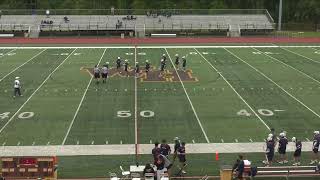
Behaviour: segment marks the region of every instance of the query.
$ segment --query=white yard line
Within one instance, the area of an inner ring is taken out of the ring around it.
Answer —
[[[137,77],[134,77],[134,104],[135,108],[134,106],[134,116],[135,120],[134,118],[135,124],[135,145],[136,143],[136,147],[137,145],[138,143],[138,132],[137,117]],[[135,61],[134,65],[136,65],[137,59],[137,48],[135,45],[135,52],[134,56],[135,54],[134,61]],[[136,152],[137,151],[139,150],[137,148],[139,147],[137,147],[136,148]]]
[[[288,95],[298,102],[315,115],[320,118],[320,115],[318,114],[313,110],[306,105],[294,96],[288,92],[282,87],[270,78],[256,68],[250,64],[227,49],[225,47],[224,49],[232,55],[246,64],[257,72],[259,73],[274,84]]]
[[[279,60],[276,58],[265,53],[264,53],[261,51],[255,48],[252,48],[255,50],[262,53],[263,54],[268,57],[288,67],[298,72],[308,78],[318,83],[319,85],[320,83],[320,81],[319,81],[305,73],[286,63],[285,63],[280,60]]]
[[[14,118],[21,110],[31,99],[42,86],[46,83],[49,78],[50,80],[51,75],[55,73],[61,66],[76,50],[75,48],[55,69],[54,69],[40,85],[30,96],[21,106],[11,117],[4,125],[0,130],[0,135],[6,127]]]
[[[316,63],[320,63],[320,61],[313,60],[312,58],[307,57],[303,55],[290,50],[286,48],[282,48],[284,47],[280,48],[283,49],[289,52],[297,55],[304,58],[312,61]]]
[[[89,88],[93,79],[93,76],[91,76],[90,81],[88,83],[84,93],[79,104],[75,113],[71,122],[69,126],[66,134],[63,140],[62,145],[64,145],[70,132],[76,118],[81,107],[86,95]],[[103,52],[103,53],[99,60],[98,65],[100,64],[102,60],[107,49],[106,48]]]
[[[0,79],[0,83],[2,81],[8,76],[17,70],[21,67],[23,66],[35,58],[39,55],[47,49],[45,49],[39,52],[39,53],[35,55],[25,62],[19,66],[14,69],[10,72]]]
[[[211,143],[210,142],[205,131],[199,118],[196,111],[190,98],[186,90],[184,85],[178,72],[175,65],[174,64],[169,53],[166,48],[164,48],[166,52],[167,53],[171,63],[175,70],[179,79],[183,89],[185,93],[191,107],[197,120],[200,127],[205,138],[207,142],[207,143]]]
[[[255,115],[265,127],[269,130],[270,130],[270,128],[265,122],[255,111],[246,101],[235,89],[228,81],[221,73],[221,72],[212,65],[196,48],[195,49],[202,58],[213,68],[216,72],[220,74],[220,75],[224,80],[237,95],[247,106]]]
[[[0,148],[2,157],[19,156],[68,156],[91,155],[135,155],[135,144],[109,144],[107,145],[53,145],[31,146],[1,146]],[[222,153],[263,153],[266,151],[262,148],[265,146],[265,142],[243,142],[239,143],[190,143],[186,144],[187,154],[196,154],[203,153],[212,154],[217,152]],[[149,154],[154,146],[153,144],[139,144],[140,149],[139,154]],[[303,146],[303,151],[308,152],[312,150],[312,142],[302,142]],[[287,152],[294,152],[294,145],[291,141],[287,147]],[[173,148],[173,143],[169,145]]]

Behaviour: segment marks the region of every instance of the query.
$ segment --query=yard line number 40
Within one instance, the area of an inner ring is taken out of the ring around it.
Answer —
[[[34,116],[34,112],[21,112],[18,116],[19,119],[25,119],[32,118]],[[3,112],[5,113],[1,113],[0,116],[0,120],[5,120],[3,119],[9,118],[10,112]]]

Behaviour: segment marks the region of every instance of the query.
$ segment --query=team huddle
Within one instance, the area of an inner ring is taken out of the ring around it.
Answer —
[[[93,70],[93,74],[97,84],[99,84],[99,79],[102,78],[102,83],[106,83],[107,77],[108,79],[109,69],[109,62],[106,62],[101,69],[98,65],[97,66],[96,64]],[[130,69],[129,64],[129,62],[126,58],[124,61],[119,57],[118,57],[115,62],[115,66],[117,71],[121,72],[123,70],[125,74],[125,76],[129,77],[129,73]],[[147,61],[146,59],[143,71],[140,67],[140,66],[139,62],[135,62],[134,68],[133,68],[135,75],[136,78],[138,78],[140,73],[144,71],[148,74],[151,70],[151,64],[148,59]],[[159,68],[160,72],[159,76],[163,75],[167,67],[167,58],[166,54],[163,54],[160,61],[160,66]],[[174,65],[173,65],[176,70],[180,70],[180,58],[178,54],[176,54],[175,57]],[[181,64],[181,68],[184,72],[186,69],[187,61],[185,56],[184,55],[181,59],[182,63]]]

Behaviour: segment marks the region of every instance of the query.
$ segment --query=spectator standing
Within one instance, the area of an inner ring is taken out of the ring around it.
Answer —
[[[184,169],[186,166],[187,165],[186,160],[186,155],[185,142],[183,142],[180,144],[182,145],[177,148],[177,152],[179,160],[179,161],[181,164],[181,168],[179,168],[181,173],[185,174],[187,172]]]
[[[169,154],[171,153],[171,149],[169,145],[167,144],[165,138],[164,140],[163,138],[162,143],[160,146],[161,152],[160,153],[166,157],[168,158]]]
[[[272,163],[274,155],[274,147],[275,149],[274,143],[272,139],[272,137],[268,137],[267,140],[266,144],[266,148],[265,152],[266,160],[262,162],[265,164],[267,165],[265,166],[269,166],[273,164]]]
[[[295,137],[293,137],[292,140],[293,143],[294,141],[295,145],[295,151],[293,155],[294,159],[294,161],[293,165],[296,166],[300,165],[300,160],[302,148],[302,144],[300,140],[296,140],[298,139]]]
[[[181,145],[181,143],[179,137],[175,137],[174,140],[174,151],[173,162],[173,164],[175,160],[177,155],[177,151],[178,149]]]
[[[158,155],[160,154],[161,150],[159,147],[159,143],[157,142],[156,141],[154,145],[156,146],[152,149],[152,154],[154,159],[154,163],[156,160]]]
[[[279,136],[280,136],[278,148],[278,151],[280,155],[280,159],[279,162],[280,164],[287,163],[288,163],[286,156],[286,149],[288,142],[287,137],[286,139],[286,135],[283,131]]]
[[[239,155],[238,158],[233,166],[232,171],[232,172],[236,172],[237,179],[242,179],[243,177],[244,169],[244,165],[243,156],[241,155]]]
[[[310,163],[310,165],[317,163],[319,161],[319,157],[318,153],[320,144],[320,135],[319,131],[314,131],[313,145],[312,149],[313,153],[313,158]]]

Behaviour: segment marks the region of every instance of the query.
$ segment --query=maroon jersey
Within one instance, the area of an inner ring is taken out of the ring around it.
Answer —
[[[170,154],[171,150],[170,146],[167,144],[161,144],[160,146],[161,152],[160,153],[165,156],[168,156]]]

